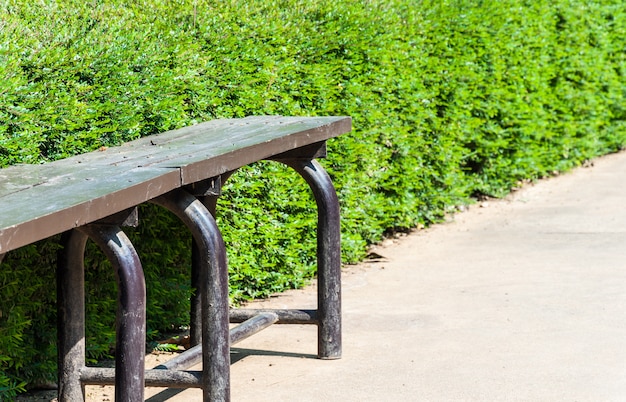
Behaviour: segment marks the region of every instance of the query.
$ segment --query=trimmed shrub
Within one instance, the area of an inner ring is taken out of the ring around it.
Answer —
[[[477,197],[503,195],[520,180],[538,178],[579,165],[588,158],[621,149],[626,141],[626,12],[621,1],[553,0],[463,0],[433,1],[385,0],[380,2],[267,0],[236,2],[111,0],[104,2],[6,0],[0,3],[0,165],[46,162],[210,119],[254,115],[352,115],[354,132],[329,143],[329,158],[323,162],[335,181],[342,205],[343,260],[348,264],[363,258],[367,245],[380,240],[384,233],[436,222],[456,207]],[[308,188],[295,174],[277,164],[259,163],[235,173],[219,203],[218,217],[228,248],[233,303],[300,286],[314,274],[315,217]],[[0,269],[0,397],[9,398],[24,389],[26,382],[55,378],[55,267],[56,238],[9,253]],[[153,206],[141,206],[141,226],[129,232],[146,268],[150,336],[188,324],[188,236],[175,218]],[[95,249],[86,264],[88,287],[87,306],[89,357],[96,360],[112,353],[115,288],[111,269]]]

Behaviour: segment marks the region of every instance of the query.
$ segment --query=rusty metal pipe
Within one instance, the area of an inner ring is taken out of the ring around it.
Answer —
[[[116,335],[115,399],[119,401],[140,402],[144,400],[144,386],[146,327],[146,296],[145,281],[141,264],[138,256],[130,241],[118,226],[99,224],[91,224],[77,229],[88,235],[102,250],[113,266],[118,284],[118,305],[116,319],[117,330]]]
[[[198,284],[200,280],[201,262],[200,256],[201,252],[193,239],[192,239],[192,255],[191,284],[193,291],[190,301],[190,342],[191,346],[195,346],[199,344],[202,338],[201,311],[201,302],[199,293],[197,292]],[[196,188],[192,194],[205,206],[214,218],[216,218],[216,211],[218,199],[221,194],[222,185],[238,170],[237,169],[224,173],[216,177],[205,180],[210,183],[210,191],[205,191]]]
[[[146,324],[145,315],[146,300],[145,283],[141,264],[135,250],[130,241],[118,226],[106,224],[91,224],[66,233],[62,236],[63,250],[59,253],[58,276],[59,378],[59,402],[84,400],[84,387],[80,379],[80,371],[85,368],[84,265],[84,252],[87,239],[90,238],[99,246],[114,268],[118,287],[118,299],[116,321],[116,343],[115,394],[116,400],[136,402],[143,401],[144,393],[144,365]]]
[[[72,230],[63,234],[61,238],[62,249],[58,252],[57,265],[57,305],[58,349],[58,396],[59,402],[67,402],[84,400],[84,389],[80,380],[80,369],[84,367],[86,358],[85,349],[85,307],[84,284],[84,251],[88,236],[80,231]]]
[[[263,313],[249,319],[240,325],[230,330],[230,344],[231,346],[257,333],[278,321],[278,316],[273,313]],[[162,364],[154,368],[156,369],[167,370],[184,370],[202,362],[202,345],[197,345]]]
[[[340,240],[340,209],[338,199],[332,182],[328,174],[316,160],[298,159],[281,159],[279,161],[289,166],[299,173],[306,181],[313,192],[318,207],[317,246],[318,309],[318,357],[322,359],[337,359],[341,357],[341,263]]]
[[[182,371],[160,370],[147,370],[144,375],[145,381],[145,386],[175,388],[202,388],[202,372],[198,371]],[[115,382],[115,369],[109,368],[84,367],[80,372],[80,379],[84,384],[95,385],[113,385]]]
[[[247,320],[240,325],[230,330],[230,344],[233,345],[242,341],[277,322],[279,319],[278,315],[272,312],[265,312],[257,315]]]
[[[197,291],[201,300],[202,327],[203,373],[203,397],[205,401],[230,401],[230,353],[229,342],[228,301],[228,276],[224,243],[214,218],[204,205],[196,198],[182,189],[176,189],[151,201],[168,209],[178,216],[190,230],[193,236],[197,249],[198,276]]]
[[[230,323],[241,323],[254,317],[261,314],[275,314],[278,318],[277,324],[309,324],[318,325],[317,310],[277,309],[230,309]]]

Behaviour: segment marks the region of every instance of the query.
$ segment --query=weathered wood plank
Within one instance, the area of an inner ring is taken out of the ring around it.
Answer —
[[[52,175],[38,174],[45,165],[33,165],[31,170],[21,166],[15,172],[24,174],[30,187],[0,193],[0,203],[2,210],[0,217],[0,254],[76,227],[78,227],[140,204],[173,189],[180,187],[180,174],[178,169],[148,168],[130,170],[123,167],[86,167],[67,174]],[[9,187],[4,179],[14,172],[11,168],[0,170],[2,174],[0,181]]]
[[[313,143],[323,141],[340,135],[351,130],[351,119],[347,117],[250,117],[242,119],[228,119],[211,121],[147,137],[99,152],[94,152],[67,159],[65,163],[78,163],[124,165],[130,167],[142,167],[151,166],[183,168],[183,185],[209,177],[212,177],[262,159]],[[191,173],[197,170],[205,173]]]
[[[351,119],[347,117],[290,117],[262,116],[239,119],[220,119],[139,139],[119,146],[41,165],[23,165],[0,169],[0,203],[2,210],[0,217],[0,254],[79,226],[86,224],[140,204],[176,188],[210,178],[260,160],[341,135],[351,129]]]

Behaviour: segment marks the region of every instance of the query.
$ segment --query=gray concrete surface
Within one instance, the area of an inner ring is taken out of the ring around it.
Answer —
[[[232,355],[232,401],[626,401],[626,152],[595,160],[595,165],[525,187],[505,200],[470,206],[468,211],[456,214],[449,222],[386,243],[375,250],[384,260],[346,267],[343,280],[344,355],[340,361],[317,361],[315,327],[275,326],[238,345]],[[315,290],[307,287],[257,304],[267,307],[314,307]],[[149,401],[200,401],[199,390],[174,391],[149,389]]]
[[[448,223],[413,233],[376,250],[385,260],[346,268],[343,281],[344,355],[340,361],[321,361],[314,358],[316,341],[314,327],[275,326],[237,346],[233,353],[232,378],[232,400],[236,401],[626,401],[626,152],[598,159],[591,166],[523,188],[505,200],[471,206],[468,211],[456,214]],[[259,304],[268,307],[305,307],[314,305],[314,288],[289,293]],[[169,400],[200,400],[198,391],[186,391]],[[164,393],[154,396],[151,401],[164,400]]]

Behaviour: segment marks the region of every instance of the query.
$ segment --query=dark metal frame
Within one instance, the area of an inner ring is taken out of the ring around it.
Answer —
[[[199,200],[184,190],[178,189],[151,201],[156,204],[163,206],[177,215],[186,225],[192,233],[197,254],[197,280],[196,284],[201,306],[202,347],[203,379],[203,393],[205,401],[224,401],[229,400],[230,380],[230,350],[229,346],[228,297],[228,270],[226,262],[226,254],[223,240],[213,216]]]
[[[269,313],[278,315],[278,324],[310,324],[318,326],[318,357],[322,359],[337,359],[341,357],[342,342],[341,333],[341,259],[340,236],[340,209],[338,199],[330,177],[320,164],[312,158],[325,155],[324,144],[319,144],[308,152],[310,155],[301,156],[303,151],[298,149],[298,155],[285,154],[272,159],[280,162],[290,167],[303,177],[310,187],[316,201],[318,213],[317,238],[317,256],[318,306],[316,310],[298,310],[294,309],[278,310],[230,309],[230,323],[240,323],[250,319],[259,314]],[[221,193],[221,186],[234,172],[229,173],[210,180],[211,185],[201,192],[203,202],[211,212],[215,214],[218,197]],[[199,305],[196,301],[192,306],[192,318],[198,315]],[[192,343],[198,327],[192,320]]]
[[[202,387],[205,401],[230,401],[230,346],[274,323],[287,324],[312,324],[318,326],[318,357],[322,359],[337,359],[341,357],[341,277],[339,202],[330,177],[314,158],[325,155],[324,143],[320,143],[272,158],[291,167],[303,177],[312,189],[318,210],[317,245],[318,305],[316,310],[270,310],[228,309],[228,271],[224,243],[213,216],[222,184],[233,172],[226,173],[181,189],[174,190],[150,201],[170,210],[184,222],[193,235],[192,256],[192,285],[196,290],[191,313],[191,349],[153,370],[144,371],[145,337],[145,285],[139,257],[119,226],[136,224],[136,209],[66,232],[62,238],[63,248],[59,255],[58,274],[59,346],[59,401],[64,402],[84,399],[84,384],[114,384],[116,401],[143,401],[144,385],[180,388]],[[84,252],[88,237],[96,242],[114,266],[118,284],[116,369],[85,367],[84,266]],[[200,362],[204,363],[202,372],[181,371]],[[229,321],[243,324],[229,331]]]
[[[115,395],[116,401],[143,402],[144,388],[144,367],[146,331],[146,296],[144,276],[138,256],[130,241],[117,225],[106,224],[91,224],[65,233],[62,237],[63,248],[59,255],[58,272],[58,325],[59,343],[58,347],[59,359],[59,398],[60,402],[84,400],[84,385],[97,372],[85,370],[85,316],[84,281],[84,253],[87,240],[91,238],[102,250],[112,264],[116,274],[118,289],[116,347],[115,359],[117,363],[114,374],[116,379]]]

